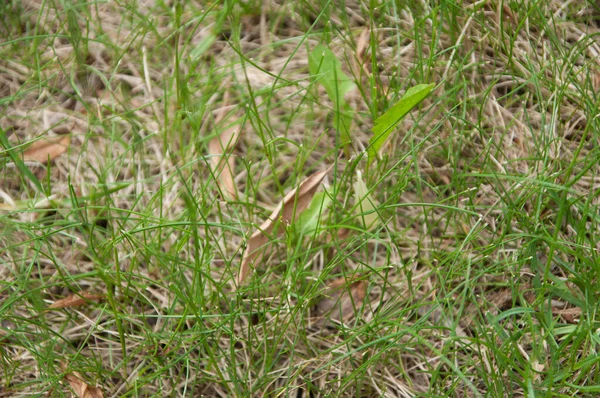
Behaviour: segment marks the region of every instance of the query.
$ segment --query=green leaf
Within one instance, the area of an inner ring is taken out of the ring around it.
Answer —
[[[338,98],[342,101],[344,101],[343,97],[349,92],[356,88],[355,82],[342,71],[340,62],[331,50],[323,45],[317,45],[309,55],[309,69],[311,76],[319,78],[319,82],[323,85],[331,100],[335,103],[339,103]]]
[[[411,88],[402,96],[398,102],[376,120],[372,129],[374,135],[369,142],[368,152],[369,164],[376,158],[379,151],[391,134],[395,126],[415,107],[424,100],[435,86],[432,82],[431,84],[420,84]]]
[[[351,142],[350,128],[353,117],[353,110],[344,99],[345,95],[356,88],[355,82],[342,71],[340,62],[335,56],[331,50],[323,45],[317,45],[309,55],[309,69],[311,76],[317,79],[324,88],[334,105],[335,115],[334,121],[336,130],[341,133],[343,144],[347,144]]]
[[[294,224],[296,227],[298,232],[303,235],[309,235],[314,233],[317,229],[323,213],[331,204],[332,200],[325,190],[316,193],[308,206],[301,214]]]

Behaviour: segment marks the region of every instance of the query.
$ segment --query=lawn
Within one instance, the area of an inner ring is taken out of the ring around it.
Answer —
[[[170,0],[8,0],[0,4],[0,397],[330,397],[600,396],[600,258],[600,122],[600,8],[595,2],[580,0],[381,1],[275,0],[220,1]]]

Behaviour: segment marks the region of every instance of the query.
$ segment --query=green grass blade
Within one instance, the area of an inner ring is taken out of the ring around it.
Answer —
[[[26,177],[33,182],[40,192],[43,192],[44,190],[40,181],[30,170],[25,164],[21,158],[14,150],[8,141],[6,134],[3,130],[0,130],[0,145],[4,148],[6,152],[22,175]]]

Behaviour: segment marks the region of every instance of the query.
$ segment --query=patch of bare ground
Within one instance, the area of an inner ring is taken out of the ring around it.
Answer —
[[[481,1],[432,7],[428,2],[370,5],[352,0],[334,4],[276,1],[231,3],[139,1],[77,3],[25,0],[2,5],[7,21],[0,26],[0,126],[4,137],[0,169],[0,397],[35,394],[90,396],[317,396],[526,395],[526,387],[573,395],[589,384],[576,369],[562,380],[549,379],[589,348],[571,336],[544,334],[548,323],[582,325],[589,307],[580,308],[586,292],[580,279],[594,274],[572,269],[584,255],[597,256],[598,164],[592,161],[598,149],[596,91],[600,85],[598,9],[587,1],[512,2]],[[366,231],[353,215],[353,177],[371,136],[372,122],[415,83],[437,82],[435,92],[403,121],[367,181],[380,208],[380,226]],[[276,234],[257,230],[287,194],[308,176],[333,166],[323,181],[333,199],[323,235],[298,240],[285,222]],[[345,96],[354,112],[350,157],[336,146],[331,100],[308,70],[308,52],[325,40],[359,88]],[[251,234],[271,240],[255,264],[248,285],[238,286],[236,279]],[[558,362],[539,355],[557,349],[570,353]]]

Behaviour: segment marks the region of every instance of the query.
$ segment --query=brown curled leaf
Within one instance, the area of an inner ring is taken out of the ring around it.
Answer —
[[[83,379],[82,375],[78,372],[73,372],[66,375],[65,374],[65,378],[73,390],[75,394],[78,398],[103,398],[104,395],[101,389],[97,387],[88,385]]]
[[[23,156],[25,161],[36,161],[42,163],[46,163],[50,158],[50,162],[66,152],[70,144],[70,137],[66,135],[61,136],[48,137],[38,140],[32,144],[24,151]]]
[[[48,309],[58,309],[75,307],[84,305],[90,301],[99,301],[105,297],[102,295],[98,295],[85,292],[81,292],[76,294],[73,294],[63,299],[58,300],[49,306]]]

